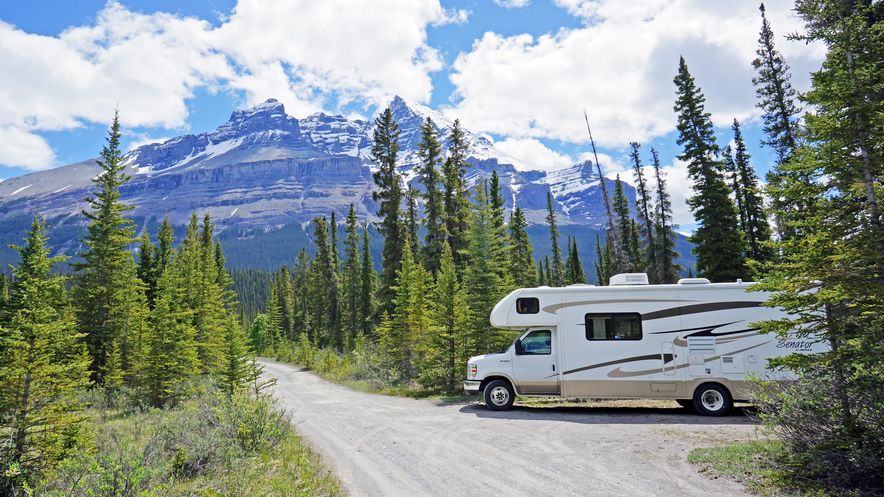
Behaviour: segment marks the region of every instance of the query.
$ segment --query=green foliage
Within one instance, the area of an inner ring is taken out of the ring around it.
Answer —
[[[705,98],[689,72],[684,58],[680,58],[678,72],[674,79],[677,97],[674,109],[678,114],[677,128],[679,133],[677,143],[683,147],[683,152],[677,158],[688,163],[688,173],[693,182],[694,194],[687,201],[699,225],[690,240],[697,245],[694,250],[697,255],[697,267],[703,276],[713,281],[730,281],[747,276],[744,245],[739,231],[736,210],[729,196],[729,190],[722,176],[722,166],[718,159],[719,149],[716,143],[710,114],[705,111]]]
[[[398,143],[399,129],[398,124],[393,120],[391,111],[388,107],[376,120],[373,136],[372,157],[379,165],[379,169],[374,174],[374,181],[377,188],[372,194],[374,200],[379,203],[378,215],[381,219],[379,229],[384,238],[384,245],[382,253],[382,265],[378,293],[380,312],[393,312],[393,289],[396,280],[406,236],[405,229],[401,221],[400,210],[403,195],[399,175],[396,170],[396,164],[399,147]]]
[[[441,191],[442,181],[438,167],[442,161],[443,154],[439,136],[433,121],[428,116],[421,127],[421,141],[418,148],[418,154],[421,161],[418,173],[419,180],[424,187],[423,197],[425,201],[425,219],[426,233],[423,251],[423,258],[427,267],[434,276],[438,272],[441,263],[442,249],[447,237],[447,233],[445,221],[445,207]]]
[[[470,203],[465,179],[467,164],[468,145],[460,122],[456,119],[447,140],[448,148],[448,156],[444,161],[442,170],[444,219],[449,243],[457,266],[462,270],[464,261],[464,251],[467,245],[468,218],[470,207]]]
[[[351,203],[346,221],[346,236],[344,242],[346,258],[341,276],[342,300],[342,323],[346,350],[352,349],[357,335],[362,331],[363,327],[361,316],[360,299],[362,276],[362,267],[360,261],[360,233],[354,205]]]
[[[649,274],[652,283],[658,283],[660,258],[658,252],[659,244],[654,241],[655,232],[654,225],[654,209],[651,198],[650,188],[646,180],[640,156],[640,146],[636,141],[629,144],[632,150],[630,156],[633,163],[633,173],[637,184],[636,188],[637,192],[636,204],[638,225],[643,243],[640,256],[646,263],[645,271]]]
[[[550,242],[552,253],[552,266],[546,282],[551,286],[555,286],[560,287],[564,285],[564,270],[560,247],[558,241],[559,235],[551,192],[547,192],[547,214],[546,221],[549,228],[550,236]]]
[[[679,253],[675,251],[676,230],[677,226],[673,224],[671,198],[666,188],[666,181],[660,163],[657,151],[651,147],[653,169],[655,173],[656,187],[656,206],[654,216],[654,227],[656,248],[652,251],[658,259],[657,268],[658,272],[654,279],[660,283],[675,283],[678,278],[678,273],[681,268],[675,261]]]
[[[573,237],[568,237],[568,249],[565,267],[566,278],[566,284],[570,285],[575,284],[586,283],[587,281],[582,262],[581,262],[576,241]]]
[[[256,316],[252,322],[249,331],[249,344],[251,348],[259,354],[265,351],[270,344],[269,327],[267,314],[260,313]]]
[[[536,286],[537,282],[537,275],[534,264],[533,249],[526,230],[528,225],[527,220],[521,208],[517,207],[512,212],[509,225],[510,232],[509,239],[509,271],[515,286],[524,288]]]
[[[772,257],[771,243],[771,230],[764,208],[764,203],[761,190],[742,136],[739,122],[735,119],[732,126],[735,145],[734,155],[731,159],[729,151],[725,152],[725,170],[731,173],[739,214],[740,226],[745,236],[748,245],[747,258],[752,260],[756,263],[762,264]]]
[[[13,270],[14,281],[9,301],[5,307],[0,332],[0,413],[0,431],[7,439],[0,447],[0,493],[7,495],[34,481],[61,461],[69,457],[76,444],[82,442],[80,425],[82,421],[77,393],[89,385],[89,357],[81,334],[77,332],[73,315],[68,303],[62,278],[51,274],[51,268],[62,258],[52,258],[46,243],[46,231],[42,220],[35,219],[23,247],[16,247],[22,261]]]
[[[361,257],[360,262],[361,262],[359,304],[360,315],[359,320],[362,324],[362,335],[367,336],[373,333],[377,306],[375,298],[375,292],[377,284],[376,274],[370,252],[370,244],[368,228],[366,225],[363,230]]]

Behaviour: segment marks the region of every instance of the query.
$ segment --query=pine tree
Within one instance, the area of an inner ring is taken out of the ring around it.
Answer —
[[[198,296],[198,304],[194,311],[194,321],[200,362],[204,372],[211,372],[221,364],[223,355],[223,342],[228,314],[225,307],[224,294],[219,284],[218,266],[215,260],[214,227],[208,213],[204,214],[199,243],[198,280],[194,280],[200,286],[194,291]]]
[[[223,362],[216,370],[215,376],[221,389],[229,398],[246,385],[250,376],[249,365],[250,355],[247,344],[246,337],[243,332],[241,325],[233,316],[229,316],[224,331],[222,343],[222,354]]]
[[[633,172],[636,179],[637,188],[636,209],[641,235],[645,242],[642,256],[646,263],[646,272],[650,275],[652,282],[656,283],[659,272],[658,266],[659,257],[656,251],[658,246],[654,239],[655,230],[650,188],[645,178],[640,156],[640,145],[633,141],[630,145],[632,149],[631,156],[633,164]]]
[[[3,316],[5,316],[6,310],[6,306],[9,299],[9,283],[8,278],[6,272],[0,272],[0,323],[2,323]]]
[[[393,312],[393,289],[402,256],[402,248],[407,237],[400,218],[400,206],[403,194],[399,176],[396,170],[396,164],[399,147],[398,141],[399,131],[398,125],[393,119],[391,111],[388,107],[376,120],[373,136],[372,157],[378,164],[379,168],[374,174],[374,181],[377,188],[373,193],[373,198],[380,203],[378,214],[381,219],[379,229],[384,238],[384,244],[382,254],[382,268],[378,293],[380,311],[389,313]]]
[[[538,286],[548,286],[545,276],[543,264],[543,260],[541,259],[537,261],[537,270],[536,277]]]
[[[138,253],[138,260],[137,275],[145,285],[145,294],[149,307],[152,308],[155,296],[156,288],[157,271],[156,256],[156,248],[151,241],[149,233],[146,228],[142,232],[140,245]]]
[[[72,265],[75,271],[73,296],[79,330],[86,334],[86,342],[91,358],[93,379],[100,383],[104,377],[107,355],[114,340],[120,340],[123,345],[123,363],[126,368],[131,359],[128,355],[130,344],[142,332],[143,318],[147,308],[143,285],[138,278],[135,262],[128,247],[134,242],[135,226],[124,214],[132,207],[121,202],[120,187],[128,181],[120,145],[120,131],[119,114],[115,113],[105,146],[98,161],[103,172],[92,179],[95,186],[94,196],[86,199],[90,209],[83,212],[88,221],[87,232],[82,241],[86,249],[78,254],[82,261]]]
[[[178,404],[189,392],[191,379],[201,370],[192,308],[186,302],[185,282],[181,271],[182,267],[174,265],[169,267],[159,279],[155,306],[150,315],[150,329],[147,341],[147,352],[144,364],[144,382],[148,400],[153,406],[160,407]]]
[[[427,388],[444,391],[453,391],[457,389],[463,365],[467,359],[463,335],[467,325],[467,296],[458,280],[457,272],[450,247],[446,242],[443,246],[440,268],[431,294],[430,320],[434,325],[427,337],[426,343],[422,353],[423,359],[420,370],[420,382]]]
[[[655,228],[655,241],[657,245],[655,252],[659,258],[657,263],[658,273],[656,280],[660,283],[675,283],[678,278],[678,272],[680,268],[675,261],[679,254],[675,250],[675,239],[677,226],[673,224],[671,198],[666,188],[666,183],[657,151],[651,147],[652,159],[656,183],[656,206],[654,218]]]
[[[618,256],[609,269],[611,275],[622,273],[634,272],[638,271],[636,257],[630,248],[632,221],[628,201],[624,191],[623,185],[618,174],[615,181],[615,190],[613,200],[613,208],[615,216],[615,232],[618,236],[616,240],[617,248],[612,247],[610,251]]]
[[[745,234],[747,230],[746,210],[743,204],[744,197],[739,174],[733,155],[733,151],[730,145],[727,145],[722,152],[723,158],[723,169],[726,174],[726,179],[729,179],[731,188],[734,193],[734,199],[736,204],[738,216],[738,225],[741,231]]]
[[[579,254],[576,239],[573,237],[569,237],[568,244],[568,255],[566,265],[566,280],[567,284],[583,284],[587,283],[585,272]]]
[[[604,249],[601,243],[599,234],[597,232],[596,237],[596,249],[597,261],[595,265],[597,279],[600,286],[604,286],[608,284],[610,277],[612,276],[611,269],[613,262],[609,244],[604,244]]]
[[[444,216],[446,225],[446,231],[456,265],[462,269],[465,258],[463,252],[467,244],[468,219],[470,206],[465,178],[467,165],[468,146],[460,121],[456,119],[447,140],[448,144],[448,156],[444,162],[442,171],[444,192],[443,199]]]
[[[548,256],[545,256],[543,260],[544,270],[544,278],[548,286],[555,286],[550,266],[551,266],[550,261]]]
[[[284,265],[276,274],[276,297],[278,301],[281,337],[292,342],[296,337],[296,319],[295,315],[296,311],[296,306],[294,300],[295,293],[292,286],[292,276],[288,266]]]
[[[509,271],[510,263],[508,239],[505,227],[505,206],[499,183],[499,177],[495,169],[491,175],[490,187],[485,198],[489,204],[491,220],[490,225],[492,248],[492,254],[495,258],[494,265],[497,271],[502,286],[508,289],[513,288],[515,284],[511,272]]]
[[[278,296],[277,279],[274,278],[271,284],[268,299],[266,306],[267,326],[267,340],[269,345],[274,348],[282,343],[284,333],[282,327],[282,313]]]
[[[644,272],[643,270],[646,266],[647,263],[643,256],[640,232],[637,224],[634,219],[630,220],[629,243],[627,248],[629,261],[632,261],[632,272]]]
[[[761,263],[765,262],[773,255],[770,248],[771,232],[765,210],[762,194],[741,132],[739,123],[735,118],[732,127],[735,145],[734,166],[735,182],[739,184],[739,192],[735,191],[739,198],[738,205],[741,213],[740,217],[748,246],[748,258]]]
[[[366,336],[370,335],[374,328],[375,318],[375,314],[377,307],[375,300],[376,274],[371,256],[368,226],[366,225],[363,230],[361,258],[361,278],[359,299],[360,319],[362,326],[362,333]]]
[[[509,271],[515,286],[523,288],[532,287],[538,285],[532,246],[527,231],[528,224],[523,211],[517,207],[512,212],[509,225],[510,230],[509,241]]]
[[[757,57],[752,63],[757,75],[752,80],[758,100],[756,106],[763,110],[762,119],[767,139],[761,143],[771,146],[777,155],[776,166],[767,174],[767,183],[778,188],[783,188],[782,182],[789,180],[805,180],[796,176],[783,166],[789,162],[798,144],[799,127],[797,118],[799,110],[795,103],[797,95],[790,82],[789,68],[782,55],[775,47],[774,35],[762,4],[760,8],[762,20]],[[804,205],[801,199],[793,199],[788,205],[783,197],[771,196],[772,207],[773,211],[791,211],[800,210]],[[775,218],[780,238],[793,235],[779,219]]]
[[[405,197],[407,206],[404,223],[407,237],[414,256],[418,256],[422,250],[419,241],[418,235],[419,223],[417,219],[417,200],[418,192],[410,187],[406,191]]]
[[[58,462],[73,454],[76,449],[83,417],[78,412],[82,407],[77,395],[89,385],[89,357],[81,334],[77,333],[75,321],[67,301],[63,279],[52,274],[52,267],[63,258],[51,257],[46,242],[46,228],[41,220],[35,219],[27,236],[25,246],[16,248],[20,256],[20,262],[13,270],[14,281],[10,298],[6,308],[6,318],[0,330],[0,379],[0,429],[5,440],[0,455],[0,494],[17,496],[22,487],[37,480],[45,470],[53,468]]]
[[[157,236],[158,245],[156,251],[155,263],[156,269],[156,278],[158,279],[164,271],[170,264],[174,250],[173,248],[174,242],[174,231],[169,221],[168,216],[164,216],[163,221],[158,231]]]
[[[699,226],[690,239],[695,245],[694,251],[697,256],[697,267],[703,276],[713,281],[728,281],[747,276],[743,243],[738,227],[736,209],[728,194],[728,188],[722,176],[722,165],[717,159],[719,150],[715,140],[710,114],[705,111],[705,98],[694,81],[682,56],[674,82],[677,89],[677,98],[674,109],[678,114],[678,144],[683,146],[683,153],[677,158],[688,163],[689,174],[694,184],[694,195],[687,200]]]
[[[293,339],[299,339],[301,335],[307,335],[308,338],[315,336],[311,327],[310,308],[311,295],[310,280],[311,276],[310,269],[310,258],[305,248],[303,248],[298,253],[292,279],[293,299],[295,322],[294,334]]]
[[[338,250],[337,223],[336,214],[333,210],[330,215],[329,228],[329,236],[331,252],[331,266],[336,273],[340,270],[340,259]]]
[[[314,332],[318,334],[318,344],[322,346],[329,346],[339,351],[343,349],[343,342],[340,330],[340,300],[338,288],[338,273],[333,264],[332,252],[325,218],[316,218],[313,220],[314,226],[314,241],[316,248],[316,254],[311,267],[314,284],[312,290],[316,295],[317,301],[314,312],[316,317]]]
[[[217,276],[217,283],[222,293],[224,303],[228,312],[234,312],[238,305],[237,298],[237,294],[234,288],[234,281],[227,268],[226,260],[222,246],[219,240],[215,242],[214,258]]]
[[[252,322],[249,332],[249,342],[251,349],[260,355],[264,352],[269,344],[269,340],[268,319],[266,314],[258,313]]]
[[[427,230],[423,251],[423,255],[426,266],[434,275],[438,272],[441,262],[442,248],[446,240],[447,234],[445,223],[444,201],[442,192],[440,188],[442,182],[438,168],[442,160],[443,155],[438,133],[432,120],[428,116],[421,127],[421,141],[418,148],[418,153],[421,162],[418,171],[418,179],[424,187],[423,197],[425,201],[425,222]]]
[[[546,221],[549,228],[552,258],[552,266],[550,276],[550,286],[560,287],[564,285],[564,271],[561,253],[561,249],[558,241],[559,235],[554,208],[553,199],[551,193],[547,191],[547,214]]]
[[[359,253],[360,233],[354,205],[351,203],[346,221],[346,236],[344,242],[344,250],[346,258],[342,275],[342,322],[345,333],[346,349],[352,349],[357,336],[362,329],[362,324],[360,317],[361,267]]]

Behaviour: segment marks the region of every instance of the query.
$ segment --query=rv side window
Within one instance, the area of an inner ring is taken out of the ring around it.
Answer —
[[[594,313],[585,315],[586,340],[641,340],[642,336],[641,321],[641,316],[637,313]]]
[[[518,314],[535,314],[539,313],[540,307],[538,298],[530,297],[532,298],[518,298],[516,304],[516,310]]]

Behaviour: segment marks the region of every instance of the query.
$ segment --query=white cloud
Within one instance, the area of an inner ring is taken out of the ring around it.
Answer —
[[[707,98],[707,107],[717,124],[726,125],[735,117],[744,119],[758,114],[751,79],[760,20],[756,3],[697,0],[650,0],[633,2],[558,0],[567,10],[585,19],[585,26],[536,37],[529,35],[504,36],[490,32],[474,43],[471,52],[458,55],[450,78],[456,89],[455,109],[468,128],[513,137],[555,138],[577,143],[587,141],[582,109],[587,109],[598,145],[620,147],[633,140],[646,141],[675,129],[673,77],[682,54]],[[768,15],[778,36],[777,43],[791,65],[795,84],[799,89],[808,88],[808,72],[819,66],[823,48],[784,40],[785,33],[801,29],[800,20],[790,13],[791,2],[780,0],[766,4]]]
[[[32,170],[44,169],[55,162],[55,154],[45,139],[26,130],[15,126],[0,126],[0,148],[0,163]]]
[[[530,4],[531,0],[494,0],[495,4],[501,7],[506,8],[521,8],[526,6]]]
[[[529,139],[510,138],[494,143],[495,148],[503,152],[511,158],[514,166],[521,170],[542,170],[547,171],[560,169],[576,162],[570,157],[552,150],[536,139]]]
[[[71,129],[87,123],[107,123],[118,105],[124,126],[179,128],[186,126],[188,115],[187,100],[193,97],[197,89],[243,91],[247,106],[272,97],[280,99],[292,114],[302,115],[324,109],[333,94],[341,106],[353,101],[365,104],[386,104],[396,93],[413,102],[427,102],[432,88],[429,73],[442,69],[441,55],[427,44],[427,26],[466,22],[468,11],[443,9],[438,0],[330,0],[319,2],[304,0],[275,1],[241,0],[218,28],[200,19],[161,13],[145,14],[134,12],[111,0],[90,25],[71,27],[57,36],[34,35],[0,20],[0,74],[16,76],[0,79],[0,129],[19,138],[14,151],[0,152],[31,168],[54,166],[52,151],[36,132]],[[11,159],[0,162],[12,165]]]

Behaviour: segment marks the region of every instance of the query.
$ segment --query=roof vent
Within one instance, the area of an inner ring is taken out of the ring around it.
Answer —
[[[594,286],[594,285],[583,283],[573,283],[575,284],[566,285],[569,287],[590,287]]]
[[[706,278],[683,278],[678,280],[677,284],[681,285],[704,284],[710,284],[710,280]]]
[[[649,283],[648,277],[646,273],[624,273],[611,276],[609,282],[610,286],[618,286],[641,285],[648,285]]]

